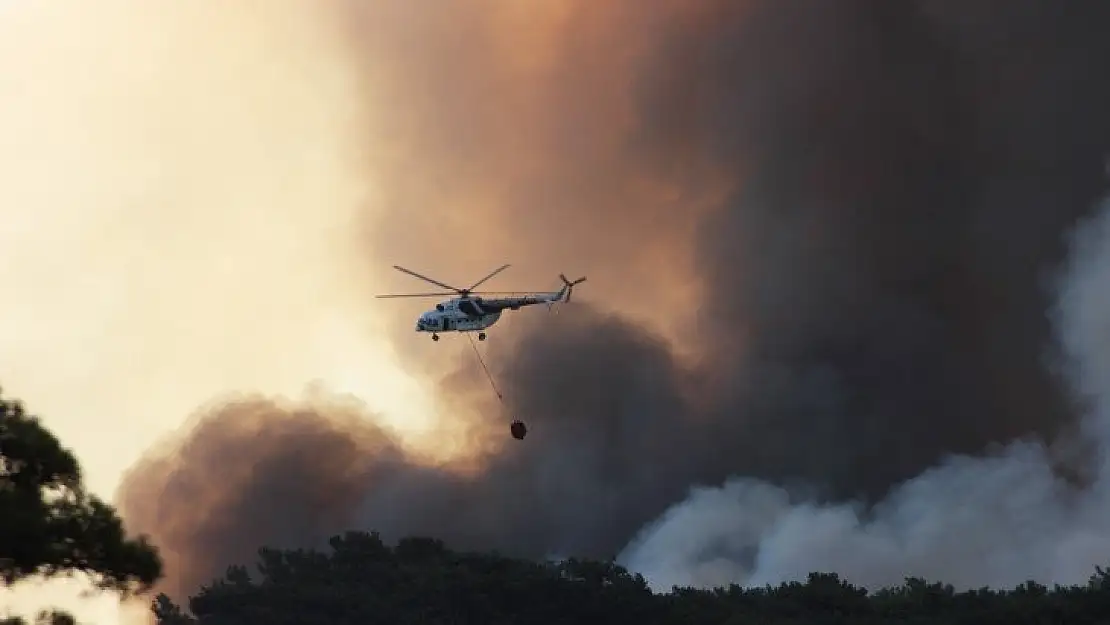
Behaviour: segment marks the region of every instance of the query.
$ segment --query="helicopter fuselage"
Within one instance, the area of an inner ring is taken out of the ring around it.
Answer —
[[[479,303],[475,306],[476,302],[468,299],[453,299],[438,304],[435,309],[424,312],[417,320],[415,331],[420,332],[426,332],[435,334],[443,332],[480,332],[495,324],[501,317],[502,309],[488,310]]]
[[[540,304],[550,305],[563,300],[571,287],[567,286],[558,292],[512,297],[493,298],[469,297],[461,297],[443,301],[436,305],[435,309],[424,312],[417,320],[415,331],[431,333],[433,340],[438,340],[438,334],[442,332],[478,332],[478,340],[485,340],[486,336],[485,330],[497,322],[505,310],[518,310],[523,307]]]

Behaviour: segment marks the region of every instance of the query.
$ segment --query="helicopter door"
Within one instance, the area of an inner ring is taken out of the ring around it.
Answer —
[[[451,331],[453,328],[453,320],[448,317],[443,317],[442,322],[444,332],[445,331]]]

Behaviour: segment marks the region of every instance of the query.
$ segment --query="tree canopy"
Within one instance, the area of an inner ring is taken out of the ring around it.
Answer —
[[[243,565],[235,565],[188,600],[188,613],[163,594],[154,602],[153,610],[161,625],[399,624],[568,625],[584,623],[653,625],[828,624],[944,624],[1103,623],[1110,612],[1110,573],[1097,568],[1087,585],[1051,588],[1031,582],[1010,590],[955,591],[951,585],[910,578],[898,587],[869,592],[831,574],[812,573],[806,581],[753,589],[734,586],[709,590],[678,588],[667,594],[652,593],[643,577],[610,562],[575,559],[559,562],[536,562],[505,557],[495,553],[460,553],[431,538],[406,538],[391,548],[375,533],[353,532],[331,538],[329,551],[260,549],[254,575]]]
[[[253,571],[241,564],[229,567],[224,575],[199,589],[183,609],[162,593],[151,606],[160,625],[390,624],[395,625],[551,625],[633,623],[638,625],[845,624],[887,625],[1068,623],[1077,625],[1103,623],[1110,614],[1110,571],[1096,568],[1086,585],[1050,588],[1030,581],[1010,590],[982,589],[957,593],[951,585],[910,578],[899,586],[870,592],[830,573],[811,573],[806,581],[761,588],[730,587],[711,589],[675,588],[666,594],[653,593],[644,578],[612,562],[579,559],[540,563],[494,553],[457,552],[435,538],[409,537],[390,547],[375,532],[350,532],[331,538],[328,550],[261,548]],[[145,537],[128,538],[114,508],[85,491],[79,465],[70,451],[17,401],[0,398],[0,574],[7,585],[26,578],[85,573],[101,588],[128,595],[150,590],[162,575],[162,559]],[[74,623],[69,615],[44,610],[38,623],[60,625]],[[12,625],[21,621],[0,618],[0,625]]]
[[[38,419],[26,411],[21,402],[0,396],[0,578],[6,586],[31,577],[47,578],[84,572],[99,589],[114,591],[126,596],[149,590],[162,575],[162,563],[157,551],[145,537],[129,538],[125,533],[122,521],[112,506],[86,491],[78,461]],[[46,613],[47,620],[64,621],[66,617]]]

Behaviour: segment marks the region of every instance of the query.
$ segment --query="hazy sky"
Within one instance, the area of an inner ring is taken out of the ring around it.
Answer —
[[[202,401],[243,389],[296,394],[315,378],[368,397],[400,422],[420,418],[422,389],[390,364],[390,348],[373,335],[380,321],[362,289],[377,268],[358,256],[360,218],[375,206],[372,178],[360,165],[358,122],[366,113],[359,80],[326,18],[307,3],[279,2],[258,13],[251,4],[103,2],[88,8],[35,5],[10,7],[2,23],[5,68],[0,76],[6,138],[3,147],[3,280],[13,291],[0,332],[1,374],[6,390],[26,399],[80,455],[93,490],[110,495],[122,471],[155,439],[180,424]]]
[[[111,0],[93,3],[12,2],[0,14],[0,168],[1,280],[8,290],[0,336],[0,378],[6,393],[24,399],[77,454],[93,491],[111,498],[123,471],[157,440],[173,431],[204,401],[238,390],[296,394],[315,379],[365,397],[399,427],[419,430],[430,423],[426,389],[392,364],[391,348],[374,336],[380,320],[361,288],[378,269],[356,254],[362,222],[353,217],[375,209],[374,182],[360,161],[360,119],[368,114],[360,78],[328,15],[311,2],[180,3]]]

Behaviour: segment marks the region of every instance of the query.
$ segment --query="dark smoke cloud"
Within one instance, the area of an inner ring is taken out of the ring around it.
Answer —
[[[346,527],[371,527],[390,540],[414,533],[438,536],[466,549],[496,547],[524,556],[595,553],[612,557],[641,524],[684,495],[683,466],[697,460],[673,452],[687,447],[679,374],[661,340],[587,306],[555,318],[554,331],[534,344],[546,357],[502,373],[510,407],[528,420],[531,435],[486,461],[477,477],[468,477],[460,466],[430,467],[406,457],[388,433],[379,429],[357,403],[319,394],[303,402],[251,397],[217,404],[200,413],[175,445],[152,455],[128,472],[118,502],[132,530],[152,533],[166,556],[170,578],[165,590],[181,597],[234,563],[251,561],[258,546],[314,546]],[[581,366],[584,357],[608,369],[602,377]],[[609,410],[606,421],[598,421],[590,409],[601,404]],[[563,376],[549,376],[547,366],[563,367]],[[643,467],[638,458],[661,458],[659,463]],[[485,384],[481,375],[455,383]],[[576,410],[567,410],[567,396],[576,397]],[[594,346],[586,354],[580,345]]]
[[[1054,435],[1073,418],[1043,364],[1048,340],[1047,299],[1040,273],[1063,258],[1063,229],[1091,207],[1101,185],[1099,166],[1110,128],[1090,102],[1110,103],[1110,92],[1092,65],[1106,66],[1108,47],[1092,23],[1109,24],[1105,7],[1087,13],[1002,5],[974,28],[960,21],[977,11],[946,5],[930,16],[911,4],[864,1],[760,5],[739,25],[722,23],[712,38],[733,42],[728,64],[715,57],[708,69],[727,68],[720,82],[734,86],[715,101],[717,114],[704,122],[723,137],[717,144],[726,157],[747,156],[750,174],[725,208],[703,223],[698,258],[703,277],[720,292],[702,307],[702,314],[725,327],[745,328],[713,337],[716,363],[733,373],[722,380],[734,396],[718,408],[731,420],[740,460],[727,470],[764,477],[794,476],[825,484],[833,495],[878,495],[949,453],[968,453],[1027,434]],[[976,43],[984,36],[1003,44],[1002,31],[1021,58]],[[1016,84],[997,80],[1022,58],[1030,59]],[[1056,90],[1050,98],[1037,92],[1050,85]]]
[[[191,585],[243,556],[231,543],[289,542],[306,544],[353,524],[380,529],[388,535],[429,532],[466,547],[498,548],[527,555],[562,553],[611,556],[691,485],[738,475],[809,484],[830,497],[864,495],[873,499],[952,452],[972,452],[1028,434],[1053,439],[1074,417],[1044,362],[1049,337],[1042,274],[1063,257],[1063,230],[1090,208],[1101,184],[1103,152],[1110,143],[1109,6],[1024,2],[919,3],[851,0],[843,2],[712,2],[681,9],[637,3],[578,4],[524,36],[506,32],[498,10],[403,13],[397,4],[357,23],[385,94],[378,96],[393,131],[374,138],[396,148],[377,160],[387,200],[398,209],[377,227],[375,260],[426,259],[423,269],[449,282],[511,257],[528,257],[527,279],[563,270],[590,274],[581,298],[607,304],[569,306],[558,316],[523,312],[491,335],[490,356],[512,414],[530,422],[530,437],[487,459],[477,476],[414,466],[381,434],[351,418],[339,422],[309,408],[294,410],[260,402],[218,408],[187,436],[189,452],[135,471],[124,491],[128,519],[179,555],[180,578]],[[695,321],[684,333],[699,354],[687,364],[639,316],[611,311],[626,306],[637,314]],[[445,392],[485,384],[470,355]],[[699,301],[670,292],[689,282],[705,290]],[[407,315],[399,314],[398,340],[415,342]],[[245,408],[256,426],[235,426]],[[509,417],[491,407],[491,422]]]
[[[357,526],[359,503],[375,482],[404,467],[404,458],[393,440],[369,421],[357,405],[332,398],[301,404],[265,397],[244,397],[221,403],[198,413],[179,442],[149,455],[130,470],[121,485],[117,505],[134,530],[153,532],[165,559],[168,581],[164,590],[180,598],[220,574],[231,564],[252,562],[258,548],[264,545],[282,547],[310,546],[335,534],[337,527]],[[322,402],[326,409],[312,407]]]
[[[601,275],[581,292],[639,312],[638,302],[624,295],[628,283],[651,277],[640,247],[674,260],[689,252],[703,296],[699,303],[670,296],[667,283],[634,292],[648,294],[643,306],[654,318],[697,318],[697,330],[682,337],[700,346],[705,363],[696,412],[711,413],[715,434],[687,453],[708,458],[700,473],[717,478],[733,473],[818,483],[832,496],[878,495],[948,453],[971,452],[1030,433],[1052,438],[1072,421],[1072,414],[1043,360],[1048,338],[1042,273],[1062,258],[1062,230],[1090,208],[1099,188],[1108,128],[1100,113],[1109,98],[1104,80],[1106,8],[1064,9],[1045,3],[919,3],[856,0],[830,5],[817,2],[717,2],[686,10],[663,7],[646,19],[642,7],[572,12],[556,40],[548,73],[510,75],[511,62],[498,55],[495,12],[461,12],[465,21],[485,24],[485,40],[453,39],[449,56],[406,47],[420,91],[397,82],[398,101],[413,101],[424,114],[415,129],[421,174],[464,171],[447,188],[485,198],[466,213],[479,227],[453,220],[448,237],[488,242],[487,227],[507,234],[506,246],[420,243],[433,229],[394,213],[381,238],[404,244],[410,255],[454,271],[470,254],[513,253],[513,238],[526,244],[524,255],[564,267],[567,258]],[[456,99],[447,107],[426,87],[439,76]],[[661,191],[650,202],[627,191],[650,178]],[[406,24],[430,40],[444,22]],[[696,202],[700,193],[725,196],[713,209]],[[508,369],[545,355],[529,347]],[[445,129],[464,129],[481,140],[460,142]],[[577,224],[571,235],[554,236],[560,223]],[[382,246],[383,256],[397,258],[397,243]],[[593,418],[605,423],[606,408],[596,407]],[[438,215],[431,200],[418,214]],[[524,106],[521,91],[543,105]],[[407,324],[400,335],[407,346],[413,339]]]

